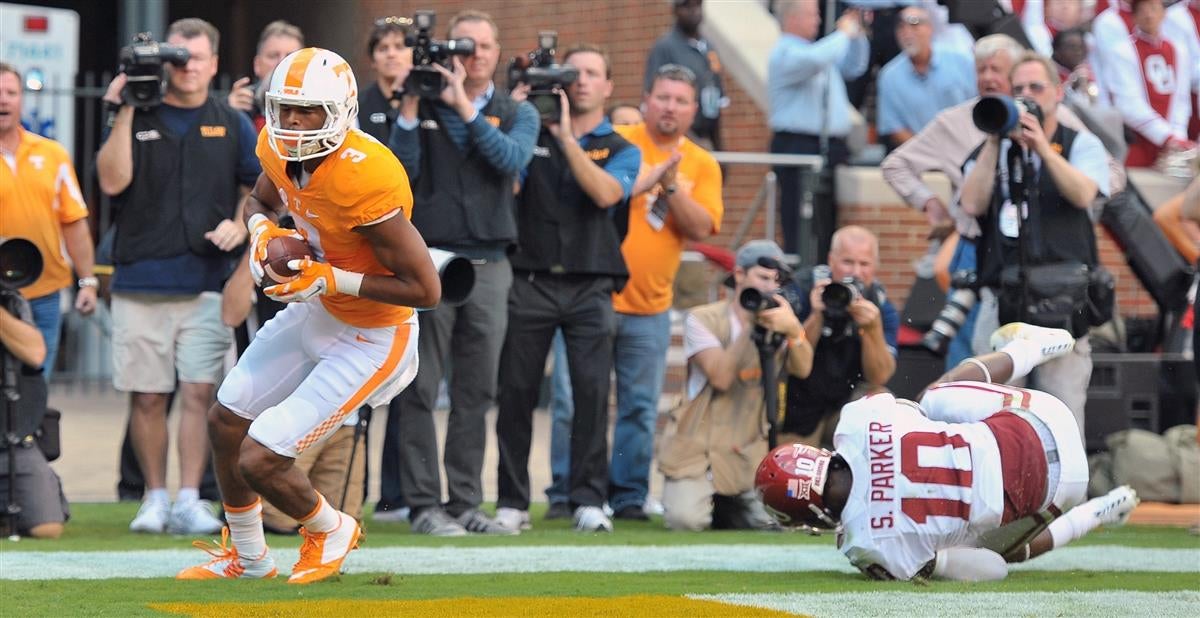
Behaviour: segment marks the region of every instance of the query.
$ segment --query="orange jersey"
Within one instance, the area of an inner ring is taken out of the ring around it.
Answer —
[[[657,196],[649,193],[631,198],[627,236],[622,245],[622,252],[630,272],[630,278],[621,292],[614,295],[614,309],[622,314],[651,315],[668,310],[673,303],[673,284],[681,259],[685,240],[675,229],[673,219],[662,203],[656,207]],[[678,147],[681,157],[676,176],[678,190],[688,194],[708,212],[713,222],[712,233],[719,233],[723,210],[721,169],[712,155],[685,137],[681,137]],[[663,149],[653,142],[644,124],[614,127],[618,134],[642,150],[642,171],[660,164],[670,158],[671,150]]]
[[[328,155],[314,171],[304,189],[298,189],[287,173],[286,163],[272,151],[266,130],[260,133],[256,152],[262,164],[263,173],[273,182],[296,223],[297,229],[314,249],[317,259],[349,272],[389,276],[394,274],[380,263],[366,237],[354,231],[356,227],[372,223],[397,210],[410,219],[413,202],[410,186],[404,169],[388,148],[359,130],[351,130],[338,150]],[[401,324],[412,315],[414,309],[344,294],[323,295],[320,299],[331,315],[352,326],[370,328]]]
[[[33,242],[42,253],[45,268],[38,280],[20,291],[25,298],[39,298],[73,284],[72,271],[63,254],[61,226],[86,218],[88,214],[69,155],[59,143],[18,128],[21,137],[12,160],[0,163],[0,238],[19,237]]]

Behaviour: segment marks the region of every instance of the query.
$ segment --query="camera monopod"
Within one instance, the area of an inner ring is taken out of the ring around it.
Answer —
[[[777,444],[778,428],[778,374],[775,364],[775,355],[785,339],[782,334],[770,331],[759,325],[755,325],[751,338],[756,345],[758,353],[761,371],[760,377],[763,390],[764,413],[768,426],[768,447],[773,450]]]

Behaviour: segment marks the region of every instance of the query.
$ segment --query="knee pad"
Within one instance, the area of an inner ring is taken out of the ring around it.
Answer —
[[[236,366],[223,380],[217,394],[217,400],[224,406],[235,412],[243,412],[247,409],[252,391],[250,381],[249,372],[240,366]]]

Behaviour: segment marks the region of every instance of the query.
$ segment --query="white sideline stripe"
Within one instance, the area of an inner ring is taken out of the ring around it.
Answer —
[[[691,598],[776,610],[819,618],[825,616],[921,617],[1004,616],[1152,616],[1158,618],[1177,616],[1195,616],[1200,605],[1200,591],[1149,592],[1119,590],[1088,592],[1065,592],[934,593],[889,591],[847,593],[687,595]]]
[[[630,573],[695,570],[702,571],[782,572],[827,571],[850,573],[857,572],[835,548],[819,546],[717,545],[671,546],[389,547],[359,549],[350,555],[343,566],[347,573],[387,572],[400,574],[526,573],[549,572],[621,572]],[[32,552],[7,550],[0,554],[0,580],[144,578],[170,577],[186,567],[202,563],[208,555],[194,549],[107,552]],[[1065,547],[1028,563],[1013,565],[1015,570],[1066,571],[1140,571],[1200,573],[1200,550],[1106,546]],[[281,572],[298,560],[298,548],[273,551]]]

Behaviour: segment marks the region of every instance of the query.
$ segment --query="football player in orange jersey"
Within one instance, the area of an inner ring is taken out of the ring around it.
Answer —
[[[245,209],[250,233],[249,266],[257,284],[261,284],[268,240],[289,234],[304,238],[313,249],[313,257],[290,262],[300,273],[290,281],[266,287],[265,293],[290,305],[264,326],[219,389],[208,423],[228,525],[219,545],[196,544],[214,556],[208,563],[180,571],[179,579],[262,578],[277,574],[262,528],[260,495],[303,525],[304,542],[288,583],[308,583],[334,575],[363,533],[354,518],[333,508],[293,463],[298,453],[329,436],[358,406],[385,404],[410,383],[417,372],[418,323],[413,307],[431,307],[440,300],[440,281],[422,237],[409,222],[412,200],[406,173],[388,149],[362,132],[350,129],[357,111],[357,86],[349,65],[337,53],[309,47],[288,55],[275,70],[267,94],[267,130],[260,134],[257,152],[264,168]],[[295,218],[298,231],[279,228],[275,221],[285,209]]]

